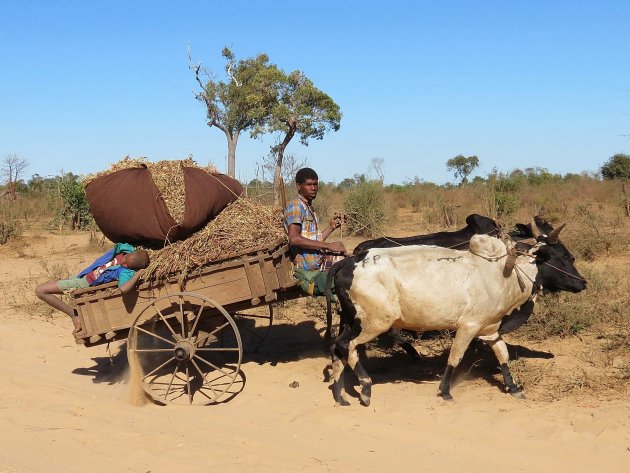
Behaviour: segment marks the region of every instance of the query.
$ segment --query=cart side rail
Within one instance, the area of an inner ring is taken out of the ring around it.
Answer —
[[[184,279],[185,291],[195,292],[213,300],[225,307],[255,306],[264,303],[270,303],[286,292],[293,293],[297,286],[297,281],[293,276],[293,269],[288,244],[283,238],[271,244],[252,248],[233,254],[195,270]],[[164,295],[177,293],[181,290],[179,274],[175,274],[166,280],[158,283],[144,282],[134,291],[124,294],[120,292],[116,282],[74,291],[70,294],[70,303],[77,311],[83,329],[75,335],[76,341],[89,346],[126,338],[129,329],[135,319],[151,301]],[[168,299],[164,299],[164,304],[168,304]]]

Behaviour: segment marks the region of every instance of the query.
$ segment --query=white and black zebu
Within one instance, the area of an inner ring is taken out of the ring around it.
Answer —
[[[407,246],[371,250],[346,259],[335,266],[334,281],[342,312],[342,331],[332,345],[333,390],[334,400],[341,405],[348,405],[343,395],[344,387],[343,368],[349,363],[361,384],[360,399],[366,406],[370,403],[372,380],[359,361],[356,348],[394,327],[418,331],[437,330],[456,330],[444,375],[439,387],[439,395],[448,400],[452,399],[450,391],[453,372],[473,338],[477,337],[489,344],[499,361],[507,391],[522,398],[522,392],[514,382],[508,367],[509,360],[507,347],[498,331],[502,318],[542,291],[561,291],[580,292],[586,288],[586,282],[574,267],[574,258],[558,239],[560,228],[542,236],[537,228],[533,230],[537,240],[519,243],[509,252],[515,257],[513,269],[506,276],[508,249],[502,240],[483,235],[475,235],[471,239],[469,252],[430,246]]]
[[[467,249],[471,237],[476,234],[498,235],[501,229],[495,220],[478,214],[471,214],[466,217],[466,226],[456,231],[446,231],[400,238],[390,237],[382,237],[361,242],[353,249],[353,254],[357,255],[372,248],[385,248],[414,245],[430,245],[463,250]],[[330,338],[332,331],[332,317],[331,294],[328,288],[332,288],[333,278],[329,273],[327,280],[327,289],[326,294],[327,308],[326,319],[327,325],[325,337]],[[394,331],[391,335],[409,355],[417,360],[420,356],[412,345],[403,339],[398,332]]]

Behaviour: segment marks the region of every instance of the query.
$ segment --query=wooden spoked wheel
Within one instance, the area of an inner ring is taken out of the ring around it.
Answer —
[[[152,301],[136,319],[130,329],[128,340],[128,356],[134,378],[131,382],[140,382],[145,392],[155,401],[166,404],[208,405],[217,402],[228,395],[235,395],[242,387],[242,382],[234,384],[239,375],[243,352],[240,333],[232,317],[217,303],[199,294],[183,292],[163,296]]]

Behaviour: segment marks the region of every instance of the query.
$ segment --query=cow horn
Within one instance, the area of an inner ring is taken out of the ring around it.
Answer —
[[[563,229],[566,224],[566,223],[561,224],[558,228],[554,229],[549,233],[548,237],[548,241],[551,243],[557,243],[560,231]]]
[[[534,218],[532,218],[531,223],[531,228],[532,234],[534,238],[538,238],[538,237],[542,236],[542,233],[538,227],[536,223]]]

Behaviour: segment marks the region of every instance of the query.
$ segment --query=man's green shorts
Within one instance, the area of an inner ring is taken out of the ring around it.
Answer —
[[[60,290],[65,291],[70,291],[89,287],[89,283],[87,281],[85,277],[79,278],[76,277],[63,280],[59,280],[57,283]]]
[[[303,292],[311,296],[324,296],[328,272],[326,272],[315,270],[310,271],[299,268],[294,268],[294,275],[298,280],[301,288]],[[336,302],[337,298],[334,293],[331,301]]]

